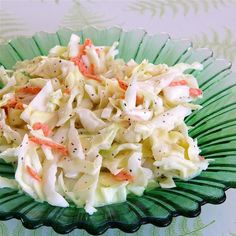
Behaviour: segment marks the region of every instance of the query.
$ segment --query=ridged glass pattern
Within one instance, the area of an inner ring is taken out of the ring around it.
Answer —
[[[157,226],[166,226],[171,223],[173,216],[181,215],[191,217],[198,216],[204,203],[219,204],[225,200],[225,190],[236,187],[236,74],[230,71],[231,63],[221,59],[215,59],[209,49],[193,49],[191,43],[187,40],[173,40],[166,34],[148,35],[144,30],[136,30],[126,32],[119,28],[113,28],[100,30],[90,27],[80,31],[74,31],[67,29],[62,29],[52,34],[41,32],[30,38],[21,37],[11,40],[8,44],[0,45],[0,64],[7,68],[11,68],[17,61],[28,59],[41,55],[47,55],[49,49],[58,44],[67,45],[72,32],[77,33],[82,39],[91,38],[95,45],[110,45],[115,41],[119,41],[119,56],[127,61],[132,58],[139,62],[146,58],[154,64],[161,63],[172,65],[181,62],[191,63],[197,61],[201,62],[204,66],[204,71],[189,71],[196,76],[201,88],[204,92],[204,97],[196,102],[204,107],[200,110],[191,114],[186,120],[187,124],[192,127],[190,134],[193,138],[197,138],[204,157],[216,159],[210,165],[208,169],[199,176],[189,181],[176,181],[178,187],[171,189],[164,189],[158,188],[148,191],[141,197],[129,195],[127,201],[123,203],[110,205],[98,208],[97,212],[90,216],[81,208],[70,207],[66,208],[55,207],[45,203],[39,203],[23,193],[8,188],[0,189],[0,220],[5,220],[14,217],[20,219],[26,228],[36,228],[44,225],[51,226],[57,233],[67,233],[76,228],[81,228],[92,234],[101,234],[111,227],[120,229],[126,232],[133,232],[139,229],[140,224],[151,223]],[[14,178],[14,171],[11,165],[0,161],[0,176]]]

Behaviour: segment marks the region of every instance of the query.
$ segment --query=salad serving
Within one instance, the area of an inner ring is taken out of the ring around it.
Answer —
[[[38,201],[45,201],[54,206],[67,207],[71,204],[80,207],[84,207],[89,214],[93,214],[99,206],[125,201],[129,193],[140,195],[144,194],[145,189],[154,187],[169,188],[175,187],[174,179],[188,180],[198,175],[208,167],[209,161],[199,155],[200,151],[197,145],[197,140],[193,140],[188,134],[188,128],[184,121],[185,117],[202,107],[191,102],[202,97],[202,92],[198,87],[197,80],[193,75],[186,73],[186,69],[201,70],[203,66],[198,62],[191,64],[180,63],[170,67],[164,64],[153,65],[144,59],[139,65],[133,59],[126,63],[121,59],[117,58],[118,52],[117,47],[119,42],[114,42],[112,46],[95,46],[90,39],[86,39],[82,44],[78,35],[72,34],[68,46],[56,46],[51,49],[48,56],[41,56],[17,63],[12,70],[6,70],[0,66],[0,158],[9,163],[15,167],[15,179],[0,177],[0,187],[7,187],[19,189]]]

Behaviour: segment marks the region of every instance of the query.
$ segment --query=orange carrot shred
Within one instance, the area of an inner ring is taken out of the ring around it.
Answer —
[[[79,57],[74,57],[70,58],[70,60],[71,61],[76,65],[78,66],[80,59]]]
[[[52,132],[48,126],[47,124],[42,124],[41,122],[37,122],[31,127],[35,130],[43,129],[42,130],[43,132],[46,137],[48,137]]]
[[[39,181],[43,180],[41,178],[36,171],[31,168],[31,167],[27,165],[26,167],[27,171],[29,174],[30,176],[31,174],[31,178],[32,176],[35,180]]]
[[[34,130],[38,130],[42,128],[42,123],[38,122],[34,123],[32,127]]]
[[[71,90],[68,88],[67,87],[64,91],[64,93],[70,95],[71,94]]]
[[[120,99],[125,99],[125,95],[124,94],[120,96]]]
[[[190,88],[189,91],[190,96],[195,97],[202,95],[202,90],[195,88]]]
[[[87,46],[91,46],[93,43],[91,39],[85,39],[84,45]]]
[[[95,76],[94,65],[92,64],[91,63],[90,68],[88,68],[85,64],[82,59],[82,56],[85,55],[85,50],[87,46],[91,46],[93,44],[91,40],[92,39],[86,39],[83,45],[80,46],[80,48],[79,55],[70,59],[76,65],[77,65],[81,73],[85,76],[91,79],[95,80],[99,82],[101,82],[100,78],[96,75]]]
[[[86,73],[83,75],[91,79],[95,80],[99,82],[101,82],[101,79],[96,75],[88,74]]]
[[[68,150],[64,145],[56,143],[56,142],[44,140],[36,137],[34,136],[33,136],[29,139],[32,143],[33,142],[39,145],[44,145],[49,147],[53,149],[58,152],[62,153],[64,155],[68,155]]]
[[[126,171],[123,170],[118,173],[119,174],[114,175],[114,178],[119,181],[127,181],[132,182],[134,180],[134,176],[133,176],[129,173]]]
[[[5,110],[6,114],[8,114],[8,109],[12,108],[15,109],[24,110],[23,103],[17,101],[16,99],[12,98],[13,99],[8,100],[7,104],[1,107]]]
[[[87,68],[82,59],[78,59],[78,57],[74,58],[71,58],[71,61],[74,62],[75,65],[77,65],[81,73],[85,76],[91,79],[95,80],[99,82],[101,82],[100,78],[97,75],[93,74],[94,72],[94,66],[95,65],[91,64],[92,65],[92,69],[91,67],[90,70]],[[93,73],[91,73],[92,70]]]
[[[6,106],[9,108],[15,108],[15,107],[17,103],[17,101],[13,98],[9,100]]]
[[[88,73],[88,69],[84,63],[82,59],[80,59],[78,65],[79,68],[82,74],[83,73],[84,75],[84,73]]]
[[[36,95],[37,94],[41,91],[41,88],[39,87],[25,87],[21,88],[17,91],[21,93],[34,94]]]
[[[95,71],[94,64],[91,64],[90,67],[90,74],[94,75],[95,73]]]
[[[136,105],[140,105],[143,104],[144,100],[144,96],[142,95],[137,95],[136,98]]]
[[[187,81],[185,80],[182,80],[178,81],[174,81],[170,83],[170,86],[178,86],[187,85]]]
[[[128,87],[128,83],[126,81],[119,79],[118,80],[118,81],[120,88],[126,91]],[[143,95],[137,95],[136,98],[136,105],[144,104],[143,103],[144,99]],[[124,99],[125,98],[124,94],[122,97],[121,95],[121,99]]]
[[[23,103],[19,102],[17,102],[16,106],[15,104],[15,109],[24,110]]]
[[[91,46],[93,44],[91,40],[92,39],[86,39],[83,45],[80,46],[80,51],[78,57],[81,58],[83,54],[84,56],[85,54],[86,45],[87,46]]]
[[[128,86],[128,83],[127,82],[120,79],[118,79],[118,82],[121,89],[126,90],[127,90]]]

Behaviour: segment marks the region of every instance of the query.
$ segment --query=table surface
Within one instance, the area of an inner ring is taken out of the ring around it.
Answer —
[[[232,61],[234,72],[236,68],[236,0],[143,0],[89,0],[85,1],[77,0],[0,0],[0,42],[3,42],[13,37],[20,35],[31,35],[39,31],[54,32],[59,28],[64,26],[78,29],[90,25],[101,27],[120,26],[125,29],[144,28],[148,33],[166,32],[170,34],[172,38],[187,38],[191,40],[195,47],[210,47],[218,58],[225,58]],[[208,204],[202,207],[202,214],[196,218],[191,218],[179,217],[175,218],[170,226],[161,229],[151,225],[144,225],[134,235],[142,235],[149,236],[166,235],[170,236],[181,235],[190,235],[195,236],[208,235],[221,236],[236,235],[236,190],[231,189],[227,191],[227,201],[220,205],[212,205]],[[42,227],[36,230],[28,230],[24,228],[19,220],[12,219],[0,222],[0,236],[45,235],[58,235],[50,228],[46,227]],[[114,236],[128,235],[116,229],[110,229],[104,235]],[[75,230],[68,236],[83,235],[89,235],[83,230]]]

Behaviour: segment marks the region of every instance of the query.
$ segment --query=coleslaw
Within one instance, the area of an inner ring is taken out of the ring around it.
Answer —
[[[200,70],[204,67],[198,62],[191,64],[179,63],[171,67],[164,64],[155,65],[144,60],[138,65],[133,59],[126,63],[117,57],[118,53],[118,42],[114,42],[112,46],[95,46],[91,40],[87,38],[82,44],[78,35],[72,34],[68,46],[56,46],[51,49],[48,56],[40,56],[17,63],[12,70],[7,70],[0,66],[0,81],[3,86],[0,90],[0,158],[15,166],[15,179],[0,177],[0,187],[16,188],[26,193],[38,201],[46,201],[53,206],[67,207],[72,203],[79,207],[84,207],[87,213],[92,214],[96,211],[95,207],[125,201],[129,192],[141,196],[147,188],[157,187],[166,188],[176,187],[174,179],[188,180],[198,175],[208,167],[209,161],[199,155],[200,151],[197,144],[197,140],[193,140],[188,134],[188,127],[183,120],[193,111],[202,107],[191,102],[202,97],[202,93],[194,76],[185,72],[187,69]]]

